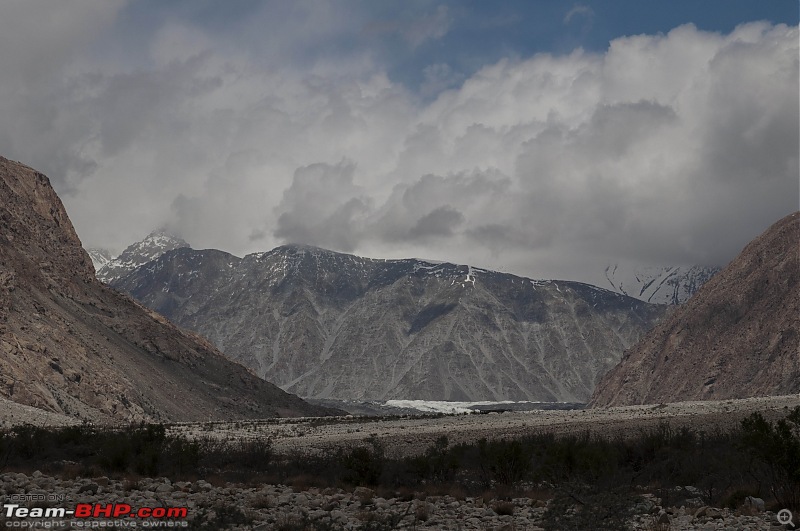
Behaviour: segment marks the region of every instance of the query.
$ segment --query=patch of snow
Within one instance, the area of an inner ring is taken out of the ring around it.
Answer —
[[[468,402],[444,401],[409,400],[387,400],[384,405],[390,407],[409,409],[415,409],[422,412],[431,413],[444,413],[448,414],[475,413],[474,407],[483,405],[488,406],[506,404],[513,404],[518,402],[510,401],[488,402],[490,401]]]

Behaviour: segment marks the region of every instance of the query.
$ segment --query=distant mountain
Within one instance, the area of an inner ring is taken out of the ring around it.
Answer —
[[[706,400],[800,393],[800,236],[800,212],[782,219],[745,247],[738,257],[699,289],[697,293],[658,325],[625,354],[621,362],[603,378],[592,398],[595,407],[690,400]]]
[[[92,264],[48,178],[26,166],[0,157],[0,342],[0,396],[17,403],[88,421],[176,421],[326,414],[329,410],[312,406],[266,382],[224,356],[196,334],[180,330],[162,317],[96,280]]]
[[[176,323],[206,336],[228,355],[284,389],[306,397],[350,399],[498,400],[586,401],[600,376],[617,363],[623,352],[661,317],[666,309],[586,284],[564,281],[539,281],[466,266],[412,259],[400,260],[369,259],[310,247],[289,245],[239,258],[221,251],[184,248],[170,251],[112,283]]]
[[[106,283],[112,283],[139,267],[157,258],[168,251],[189,246],[185,241],[163,230],[156,230],[140,241],[129,246],[117,257],[109,260],[98,269],[95,265],[97,278]]]
[[[103,268],[106,264],[112,260],[112,254],[107,249],[90,248],[86,249],[86,250],[93,264],[95,271],[98,271]]]
[[[670,266],[666,267],[646,266],[619,263],[606,267],[605,276],[611,290],[648,302],[659,304],[681,304],[685,302],[706,282],[721,269],[717,267],[689,266]]]

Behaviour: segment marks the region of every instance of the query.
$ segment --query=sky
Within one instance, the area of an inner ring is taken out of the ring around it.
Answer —
[[[117,252],[157,228],[166,228],[198,248],[218,248],[240,256],[292,242],[378,258],[415,257],[475,265],[536,278],[571,279],[599,283],[606,265],[620,262],[647,265],[725,265],[752,239],[774,222],[799,208],[800,94],[798,8],[796,0],[651,1],[457,0],[296,0],[5,0],[0,6],[0,154],[48,174],[85,246]]]

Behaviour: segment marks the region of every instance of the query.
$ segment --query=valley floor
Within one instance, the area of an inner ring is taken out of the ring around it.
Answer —
[[[638,435],[642,431],[667,423],[672,428],[689,427],[696,431],[712,432],[738,427],[742,418],[759,411],[768,419],[780,418],[796,406],[800,406],[800,395],[719,401],[689,402],[582,410],[535,411],[438,416],[306,418],[184,424],[173,425],[170,429],[173,433],[194,437],[230,440],[270,437],[276,454],[317,453],[325,450],[359,445],[372,436],[378,439],[389,457],[400,457],[421,454],[438,438],[445,434],[451,444],[489,439],[512,439],[539,433],[569,434],[594,433],[609,437]]]
[[[410,487],[378,487],[314,486],[311,478],[296,474],[285,482],[264,472],[236,469],[247,481],[233,480],[222,473],[193,471],[181,478],[143,477],[125,472],[106,475],[92,465],[63,460],[53,464],[61,473],[53,476],[24,466],[0,474],[0,497],[13,501],[14,497],[58,494],[60,501],[45,503],[45,507],[73,507],[77,503],[123,503],[135,507],[186,507],[189,518],[178,522],[192,528],[278,530],[320,529],[501,529],[505,530],[578,529],[598,511],[624,503],[628,516],[619,516],[619,528],[647,531],[658,529],[736,529],[742,531],[781,528],[774,505],[759,509],[711,507],[699,486],[638,486],[619,493],[593,488],[582,501],[572,495],[566,499],[561,491],[572,493],[575,486],[523,484],[509,491],[494,483],[490,490],[470,492],[456,483],[420,483]],[[565,435],[589,433],[614,438],[634,438],[665,423],[674,429],[689,427],[693,433],[738,430],[742,419],[757,411],[770,421],[782,418],[800,404],[800,395],[708,402],[689,402],[590,410],[555,410],[440,416],[306,418],[176,424],[166,428],[172,434],[200,440],[230,442],[271,439],[272,457],[323,454],[330,450],[364,447],[367,440],[379,443],[388,458],[421,455],[445,434],[450,444],[488,439],[514,439],[545,433]],[[51,414],[37,416],[36,410],[1,401],[0,419],[5,425],[36,420],[37,424],[63,425],[65,419]],[[33,520],[0,514],[0,527],[18,527]],[[139,428],[125,434],[139,441],[149,428]]]

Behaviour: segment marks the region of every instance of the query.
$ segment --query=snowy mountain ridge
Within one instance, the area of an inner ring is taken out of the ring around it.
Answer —
[[[92,262],[96,272],[101,269],[109,262],[113,259],[111,252],[105,249],[93,248],[86,249]]]
[[[168,251],[189,246],[187,242],[161,229],[152,232],[144,239],[129,246],[117,257],[102,262],[102,249],[98,253],[101,257],[96,261],[95,256],[90,252],[96,271],[96,277],[104,283],[111,283],[119,279],[135,269],[156,259]]]
[[[605,278],[613,291],[655,304],[683,304],[706,282],[722,268],[717,267],[693,266],[644,266],[628,263],[618,263],[605,267]]]

